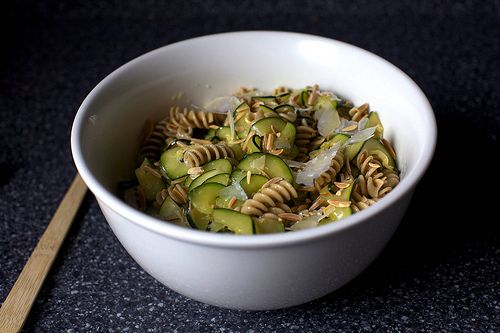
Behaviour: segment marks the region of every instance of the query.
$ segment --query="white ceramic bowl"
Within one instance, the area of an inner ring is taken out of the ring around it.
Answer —
[[[201,37],[169,45],[140,56],[116,70],[94,88],[80,107],[73,125],[71,141],[74,160],[79,172],[97,200],[111,228],[124,247],[143,269],[171,289],[196,300],[222,307],[257,310],[282,308],[299,304],[321,297],[342,286],[363,271],[383,249],[398,225],[412,196],[415,187],[428,166],[433,154],[436,140],[436,123],[431,107],[423,93],[410,78],[394,66],[374,54],[342,42],[309,35],[280,32],[235,32]],[[387,137],[394,143],[402,176],[401,184],[376,205],[341,221],[314,229],[292,233],[251,236],[238,236],[185,229],[153,218],[126,205],[115,193],[117,182],[131,177],[142,128],[147,119],[158,120],[165,116],[170,97],[182,91],[195,103],[202,104],[214,97],[229,94],[241,85],[269,89],[282,85],[298,88],[316,83],[323,89],[330,89],[358,104],[366,101],[380,113]]]

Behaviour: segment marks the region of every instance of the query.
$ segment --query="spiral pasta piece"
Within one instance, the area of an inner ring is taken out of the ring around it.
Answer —
[[[279,177],[273,178],[263,185],[259,191],[253,195],[252,199],[248,199],[242,204],[241,213],[248,215],[260,216],[270,211],[272,207],[283,208],[278,204],[298,197],[297,193],[294,187],[287,181]]]
[[[311,120],[304,118],[300,118],[300,124],[296,126],[296,130],[295,143],[299,150],[299,154],[295,160],[302,162],[306,162],[309,158],[308,154],[311,150],[311,142],[317,135],[317,130],[315,129]]]
[[[369,207],[370,206],[374,204],[378,201],[378,198],[368,198],[356,192],[352,192],[351,203],[351,208],[354,212],[358,212]]]
[[[334,181],[338,173],[342,167],[344,163],[344,155],[341,151],[337,151],[334,157],[328,170],[321,174],[318,178],[314,180],[314,187],[318,192],[327,184]]]
[[[230,158],[234,158],[234,152],[229,148],[225,142],[221,142],[216,144],[198,144],[190,146],[184,153],[183,158],[185,163],[188,168],[197,167],[213,160],[229,157]]]
[[[399,177],[396,172],[388,169],[379,170],[383,168],[380,162],[372,155],[367,156],[365,151],[358,156],[357,161],[358,167],[360,171],[360,175],[358,177],[359,192],[364,196],[368,196],[372,198],[381,198],[392,190],[399,182]]]
[[[154,125],[153,129],[150,129],[145,141],[141,148],[140,154],[142,158],[147,158],[153,161],[158,160],[161,149],[165,143],[167,136],[165,133],[166,126],[168,125],[168,119],[163,119]]]

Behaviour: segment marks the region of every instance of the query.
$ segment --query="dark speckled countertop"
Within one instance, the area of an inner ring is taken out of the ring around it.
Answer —
[[[367,49],[389,60],[410,75],[426,93],[435,111],[439,127],[439,140],[435,158],[394,238],[376,261],[356,279],[341,289],[319,300],[294,308],[265,312],[239,312],[208,306],[181,296],[158,283],[135,264],[111,232],[92,195],[87,195],[68,237],[25,326],[26,332],[274,332],[395,331],[500,332],[500,222],[492,213],[498,205],[498,194],[487,195],[485,190],[498,188],[498,169],[493,159],[499,153],[500,115],[500,3],[496,1],[305,1],[296,3],[283,1],[159,1],[59,2],[51,1],[21,1],[4,3],[0,15],[1,36],[0,73],[0,301],[4,299],[75,174],[69,146],[70,125],[79,105],[90,90],[106,75],[123,63],[149,50],[187,38],[223,31],[262,29],[298,31],[339,39]]]

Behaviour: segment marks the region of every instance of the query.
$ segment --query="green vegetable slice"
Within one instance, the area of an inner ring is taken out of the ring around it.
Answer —
[[[250,198],[268,181],[267,177],[261,175],[255,174],[250,177],[250,183],[247,182],[247,177],[243,178],[240,182],[240,184],[243,189],[249,198]]]
[[[188,168],[183,161],[183,157],[184,149],[181,147],[173,147],[163,152],[160,158],[160,162],[163,169],[169,178],[173,180],[187,175]]]
[[[237,168],[244,171],[249,171],[253,174],[258,174],[263,175],[270,178],[281,177],[288,181],[288,182],[293,183],[293,176],[291,171],[287,164],[280,158],[274,155],[265,153],[255,153],[248,155],[238,164]]]
[[[273,117],[269,118],[264,118],[257,121],[252,127],[252,129],[258,134],[256,135],[262,136],[266,134],[270,134],[275,132],[281,132],[286,125],[287,123],[286,121],[278,117]]]
[[[135,174],[139,183],[144,191],[147,201],[152,201],[156,199],[156,194],[160,191],[166,187],[161,177],[159,178],[151,172],[151,169],[154,168],[148,160],[144,158],[144,160],[140,167],[135,170]]]
[[[241,213],[230,209],[221,208],[217,208],[213,210],[213,220],[215,223],[219,223],[223,225],[236,234],[245,235],[250,234],[254,234],[254,225],[252,220],[250,216]]]
[[[216,183],[206,183],[208,184],[203,184],[197,187],[189,193],[189,198],[193,207],[202,213],[207,214],[211,214],[214,208],[216,199],[218,197],[219,191],[223,189],[226,186]]]
[[[283,223],[277,220],[273,219],[259,218],[260,219],[256,219],[254,223],[255,227],[256,234],[260,234],[279,233],[285,232],[284,226]]]

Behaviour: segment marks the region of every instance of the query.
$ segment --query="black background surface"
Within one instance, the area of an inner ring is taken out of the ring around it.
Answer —
[[[411,76],[427,95],[434,109],[439,127],[439,140],[433,164],[418,188],[402,224],[381,256],[361,275],[343,288],[319,300],[295,308],[265,312],[245,312],[222,309],[192,301],[164,287],[140,269],[124,250],[111,232],[92,195],[88,195],[34,307],[24,330],[39,332],[136,332],[177,331],[181,332],[356,331],[500,331],[500,223],[498,217],[498,169],[500,110],[500,3],[493,1],[240,1],[149,1],[2,2],[0,9],[0,262],[0,300],[4,299],[75,174],[69,146],[70,127],[77,108],[90,90],[106,75],[122,64],[149,50],[191,37],[234,30],[280,30],[310,33],[341,40],[364,48],[386,58]]]

